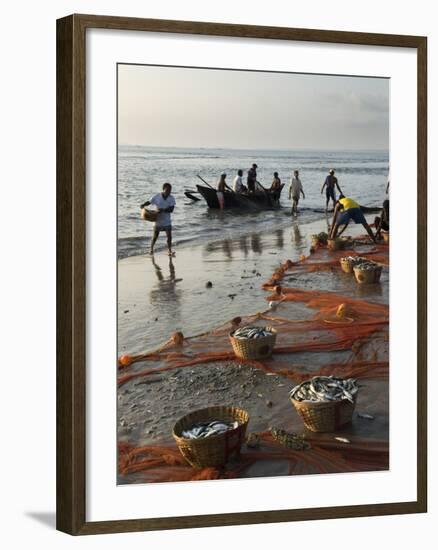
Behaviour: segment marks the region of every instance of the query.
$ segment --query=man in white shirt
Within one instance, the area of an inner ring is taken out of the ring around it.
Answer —
[[[245,188],[243,184],[242,175],[243,177],[243,172],[242,170],[238,170],[238,175],[234,177],[233,184],[233,189],[235,193],[241,193],[243,192]]]
[[[171,193],[172,187],[170,183],[164,183],[161,193],[154,195],[152,198],[141,205],[142,208],[151,204],[156,206],[158,214],[155,223],[153,237],[151,243],[150,254],[154,255],[154,247],[160,232],[165,231],[167,239],[168,252],[169,256],[174,256],[174,252],[172,250],[172,237],[171,214],[174,210],[176,202],[175,199]]]
[[[292,209],[291,213],[297,215],[298,211],[298,204],[300,197],[300,192],[305,200],[305,196],[300,178],[299,177],[299,171],[295,169],[294,175],[291,180],[289,191],[289,199],[292,199]]]

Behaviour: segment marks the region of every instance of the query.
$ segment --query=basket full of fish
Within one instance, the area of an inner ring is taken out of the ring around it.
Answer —
[[[236,407],[217,406],[195,411],[182,417],[175,425],[173,431],[173,436],[181,453],[189,464],[195,468],[218,467],[223,466],[232,458],[237,458],[240,454],[241,447],[245,439],[246,431],[249,420],[248,412]]]
[[[334,251],[340,250],[342,247],[342,243],[341,239],[337,237],[338,238],[329,238],[327,241],[327,246],[329,250]]]
[[[367,261],[369,262],[364,262],[358,265],[354,266],[353,270],[355,277],[356,281],[360,284],[369,283],[379,283],[382,271],[382,265],[375,262]]]
[[[232,331],[229,336],[235,355],[241,359],[264,359],[271,356],[275,345],[277,333],[273,327],[245,326]]]
[[[289,394],[292,403],[296,410],[303,420],[306,427],[313,432],[334,432],[351,421],[357,399],[358,387],[355,379],[345,379],[333,376],[316,376],[294,387]]]
[[[368,261],[370,261],[365,258],[360,256],[348,256],[340,258],[340,264],[341,268],[345,273],[349,273],[352,274],[355,266],[359,265]]]

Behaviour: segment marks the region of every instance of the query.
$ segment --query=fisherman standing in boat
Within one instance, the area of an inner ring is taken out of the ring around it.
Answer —
[[[226,180],[225,182],[226,174],[227,173],[222,173],[218,182],[217,189],[217,196],[219,204],[220,209],[223,210],[225,205],[225,198],[224,194],[227,187]]]
[[[337,179],[334,175],[335,172],[332,168],[329,172],[321,189],[321,195],[326,187],[326,212],[327,212],[330,199],[333,201],[333,208],[335,208],[336,200],[336,196],[335,189],[336,187],[341,195],[342,191],[338,183]]]
[[[257,178],[257,174],[256,170],[258,165],[254,163],[250,169],[248,170],[247,177],[247,181],[248,193],[255,193]]]
[[[299,171],[295,170],[291,179],[289,191],[289,199],[292,199],[292,207],[291,214],[297,216],[298,212],[298,205],[300,197],[300,192],[305,200],[305,195],[301,181],[299,177]]]
[[[170,183],[163,183],[162,192],[155,195],[148,201],[144,202],[141,206],[141,208],[151,205],[155,205],[158,213],[155,223],[153,237],[151,242],[150,255],[154,255],[154,247],[160,232],[164,231],[167,237],[168,255],[170,256],[174,256],[174,252],[172,250],[172,237],[171,214],[174,210],[176,202],[174,197],[171,193],[172,187]]]
[[[245,190],[246,192],[246,188],[243,184],[242,175],[243,177],[243,171],[239,168],[238,172],[233,181],[233,191],[236,193],[243,193]]]
[[[352,219],[357,224],[362,224],[366,230],[373,242],[377,241],[370,227],[367,222],[363,213],[358,203],[352,199],[346,197],[341,193],[338,200],[335,205],[332,226],[329,235],[329,239],[334,239],[343,233]],[[343,229],[338,233],[339,225],[344,225]]]

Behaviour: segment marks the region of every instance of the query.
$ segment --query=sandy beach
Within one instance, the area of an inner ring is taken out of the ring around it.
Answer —
[[[134,354],[156,349],[165,344],[174,332],[181,331],[187,339],[227,324],[235,316],[243,317],[267,310],[269,293],[262,286],[286,259],[299,263],[300,257],[309,255],[310,235],[326,230],[326,220],[300,225],[299,220],[291,220],[290,228],[261,235],[256,234],[178,249],[175,258],[170,259],[162,252],[153,257],[139,256],[119,260],[119,354]],[[175,422],[190,411],[216,405],[231,405],[243,408],[250,414],[249,432],[265,432],[274,426],[324,441],[333,440],[333,435],[307,433],[287,394],[295,384],[293,376],[280,374],[277,364],[268,372],[231,356],[228,360],[212,361],[163,371],[161,362],[141,362],[133,364],[121,373],[138,375],[147,368],[157,368],[157,373],[133,378],[119,385],[118,398],[118,441],[137,447],[152,445],[175,445],[171,434]],[[373,416],[372,420],[355,417],[353,423],[335,435],[353,440],[357,438],[380,444],[387,442],[389,433],[388,402],[388,379],[360,379],[360,391],[355,411]],[[354,300],[364,300],[377,304],[388,304],[389,269],[385,267],[379,285],[358,285],[352,277],[336,269],[304,273],[286,272],[283,284],[306,291],[320,289],[338,295],[348,295]],[[326,364],[348,364],[354,355],[350,348],[330,351],[297,352],[282,355],[281,364],[287,366],[300,365],[301,372],[311,375]],[[265,475],[287,475],[288,461],[271,463],[257,462],[242,472],[241,477]],[[302,320],[311,319],[315,312],[302,303],[280,303],[274,312],[277,317],[287,316]],[[119,473],[119,484],[145,481],[141,473],[123,475]],[[388,346],[380,344],[373,353],[375,361],[388,361]],[[355,249],[356,253],[368,252],[373,246],[364,242]],[[363,227],[353,226],[348,233],[353,236],[362,233]],[[374,339],[370,337],[364,347],[372,348]]]
[[[118,353],[139,353],[156,348],[167,340],[174,331],[181,331],[186,336],[193,336],[211,329],[234,317],[251,314],[266,309],[266,293],[260,286],[284,260],[298,261],[301,255],[308,255],[311,244],[310,235],[328,230],[326,219],[304,224],[290,217],[290,228],[283,228],[267,233],[253,233],[235,238],[227,238],[197,246],[193,244],[176,248],[176,258],[169,258],[164,249],[153,256],[141,255],[126,258],[118,261]],[[382,275],[382,285],[357,286],[351,278],[332,276],[326,273],[312,273],[296,282],[305,288],[321,288],[334,291],[341,290],[348,284],[348,291],[357,296],[377,301],[387,300],[386,275]],[[362,233],[363,227],[352,225],[348,231],[349,236]],[[150,235],[152,223],[144,228]],[[206,285],[209,281],[213,284],[209,289]]]

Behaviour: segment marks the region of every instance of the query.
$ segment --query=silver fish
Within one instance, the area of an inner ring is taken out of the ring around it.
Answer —
[[[369,271],[373,271],[379,269],[380,269],[380,265],[374,262],[368,261],[367,261],[360,264],[360,269],[362,270]]]
[[[272,334],[271,330],[265,327],[255,327],[248,326],[239,328],[235,332],[234,330],[233,336],[238,339],[247,339],[260,338],[268,336]]]
[[[300,384],[292,389],[290,393],[291,397],[299,401],[332,401],[347,400],[354,403],[354,397],[358,390],[356,380],[352,379],[344,379],[332,376],[317,376]]]
[[[227,422],[220,420],[215,420],[207,423],[203,422],[194,425],[190,428],[186,430],[182,431],[182,437],[186,439],[200,439],[216,435],[219,435],[229,430],[237,428],[239,424],[237,421],[231,422]]]
[[[344,437],[335,437],[334,439],[340,442],[345,443],[350,443],[352,442],[348,439]]]
[[[350,262],[355,265],[362,264],[362,263],[369,262],[370,261],[366,258],[358,256],[347,256],[340,259],[343,260]]]
[[[360,418],[371,420],[374,420],[375,417],[369,414],[363,413],[357,413],[357,416]]]

